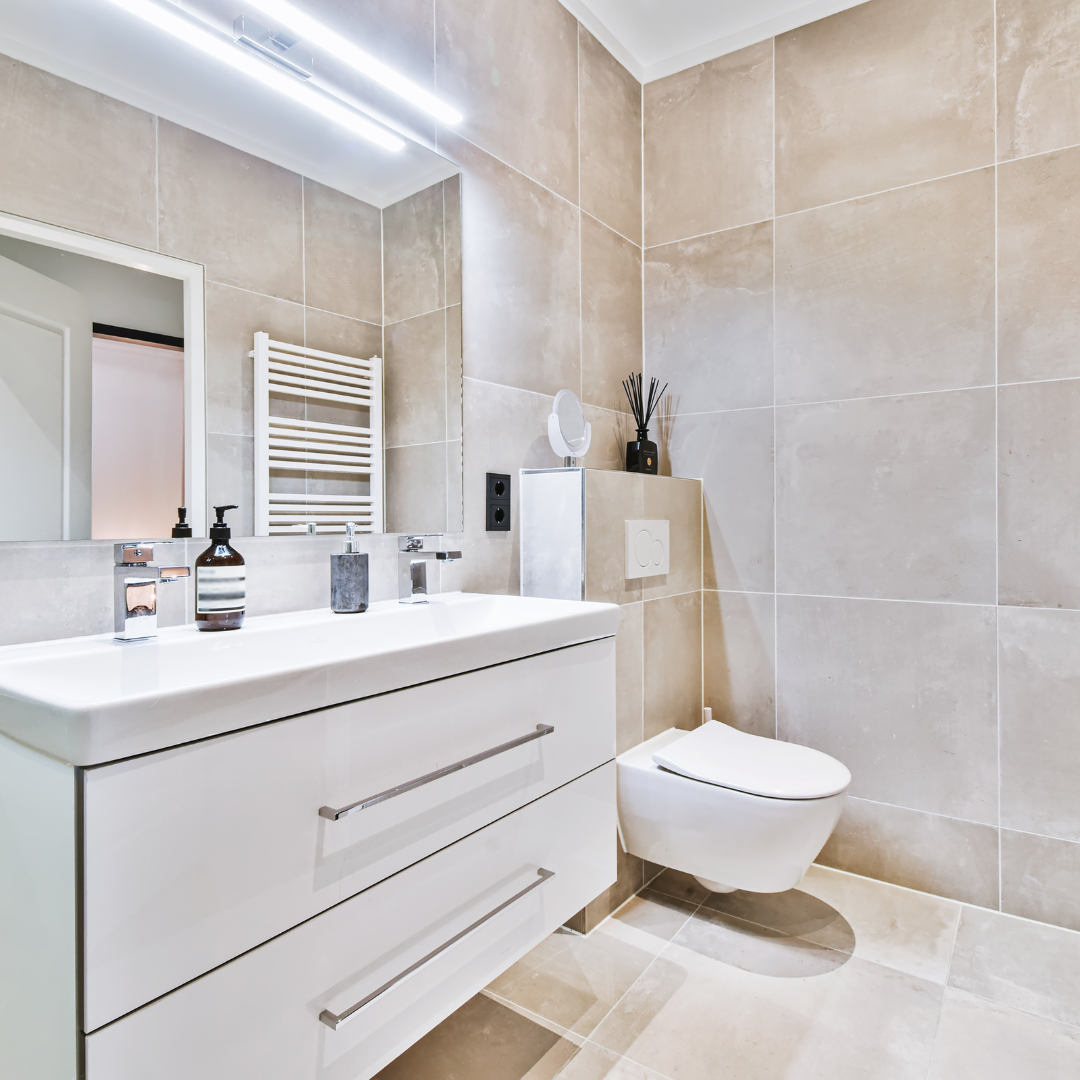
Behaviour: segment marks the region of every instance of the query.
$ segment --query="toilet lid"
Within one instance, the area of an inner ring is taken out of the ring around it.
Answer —
[[[826,754],[805,746],[747,734],[717,721],[711,721],[656,751],[652,756],[657,765],[692,779],[760,796],[787,799],[810,799],[827,797],[844,791],[850,783],[851,775],[843,764]]]

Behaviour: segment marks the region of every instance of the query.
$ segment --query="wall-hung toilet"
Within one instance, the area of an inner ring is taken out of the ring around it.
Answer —
[[[828,839],[839,819],[851,777],[847,768],[832,757],[808,747],[751,735],[712,720],[692,731],[669,729],[617,757],[619,829],[625,850],[644,859],[691,874],[711,891],[781,892],[796,886]]]

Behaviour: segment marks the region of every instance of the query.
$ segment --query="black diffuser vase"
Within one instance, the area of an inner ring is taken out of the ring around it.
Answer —
[[[643,376],[639,373],[623,381],[623,387],[629,401],[636,425],[636,440],[627,444],[626,455],[626,471],[656,475],[659,467],[659,457],[656,443],[648,439],[648,425],[667,387],[667,383],[657,394],[659,384],[656,378],[651,379],[647,400],[643,392]]]

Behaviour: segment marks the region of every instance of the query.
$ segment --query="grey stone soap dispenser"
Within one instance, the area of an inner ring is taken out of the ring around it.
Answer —
[[[331,554],[331,609],[336,613],[360,613],[366,611],[368,604],[369,556],[358,550],[354,523],[350,522],[345,524],[346,536],[343,552]]]

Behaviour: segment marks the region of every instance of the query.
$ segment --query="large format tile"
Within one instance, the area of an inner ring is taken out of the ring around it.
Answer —
[[[447,445],[444,441],[424,444],[390,447],[385,452],[386,528],[388,532],[437,533],[447,532]]]
[[[208,279],[288,300],[304,301],[302,177],[285,169],[162,119],[158,121],[158,154],[160,250],[205,264]]]
[[[995,171],[986,169],[816,209],[776,220],[776,395],[778,404],[957,388],[994,383],[995,211]]]
[[[1080,425],[1080,379],[1061,382],[1033,383],[1002,387],[999,393],[998,423],[1000,552],[999,557],[1000,603],[1027,606],[1080,608],[1080,578],[1075,571],[1080,562],[1080,490],[1075,481],[1080,465],[1080,442],[1075,435]]]
[[[1070,1080],[1080,1074],[1080,1030],[1029,1015],[1021,1011],[985,1001],[973,995],[950,988],[945,993],[928,1080],[1015,1080],[1020,1077],[1037,1077],[1041,1080]]]
[[[582,323],[581,364],[581,398],[583,402],[610,409],[619,407],[626,397],[620,381],[641,368],[642,346],[642,258],[640,249],[586,214],[581,216],[581,315]]]
[[[956,900],[997,908],[998,901],[998,830],[989,826],[849,797],[839,824],[816,860],[824,865]]]
[[[997,0],[998,39],[997,82],[998,112],[998,156],[1001,161],[1080,143],[1080,110],[1076,107],[1080,89],[1080,6],[1073,2],[1047,3],[1042,0]]]
[[[254,534],[254,492],[253,483],[254,457],[253,440],[251,436],[210,432],[207,437],[206,478],[207,490],[207,520],[213,520],[211,509],[214,505],[235,504],[238,508],[230,513],[229,521],[234,536],[246,537]]]
[[[380,325],[383,321],[381,213],[379,209],[304,177],[303,184],[304,288],[306,305]]]
[[[667,520],[669,524],[669,574],[641,578],[642,596],[645,600],[700,590],[702,586],[702,490],[700,481],[680,478],[642,476],[643,520]]]
[[[507,4],[497,0],[445,0],[437,6],[436,53],[439,93],[458,106],[465,118],[457,129],[463,137],[566,198],[576,201],[578,193],[577,20],[556,0],[545,0],[525,5]]]
[[[1080,362],[1075,345],[1080,329],[1080,306],[1077,302],[1075,287],[1080,264],[1080,147],[1006,164],[998,169],[999,377],[1002,382],[1080,376]]]
[[[1080,843],[1003,829],[1001,833],[1002,889],[1001,909],[1012,914],[1080,931]]]
[[[754,735],[776,737],[775,642],[774,599],[772,594],[705,591],[703,595],[703,663],[704,705],[713,709],[713,718]]]
[[[387,323],[409,319],[442,307],[446,304],[446,248],[443,186],[435,184],[384,209],[382,213],[383,225],[384,317]]]
[[[383,350],[383,326],[308,307],[305,311],[305,335],[304,344],[309,348],[362,358],[368,358],[381,355]]]
[[[644,672],[643,668],[644,652],[643,636],[644,609],[641,603],[622,604],[616,644],[616,753],[621,753],[641,743],[644,737],[643,718]]]
[[[644,734],[646,739],[670,727],[691,728],[699,726],[702,718],[701,661],[701,592],[697,591],[646,601],[644,605]]]
[[[873,0],[776,37],[777,212],[782,214],[991,164],[994,152],[994,33],[992,0],[910,0],[905,4]]]
[[[964,907],[949,975],[949,985],[999,1003],[1052,1020],[1080,1026],[1080,997],[1075,990],[1080,984],[1080,933],[988,911]]]
[[[642,242],[642,168],[642,86],[584,27],[579,25],[580,207],[636,244]]]
[[[1001,813],[1002,826],[1080,842],[1080,801],[1077,797],[1077,778],[1080,774],[1080,726],[1076,722],[1080,704],[1080,612],[1073,610],[1032,610],[1003,607],[1000,611]]]
[[[780,739],[812,746],[841,760],[852,772],[851,795],[938,814],[996,824],[998,805],[996,607],[784,596],[777,599],[777,648],[778,656],[777,729]]]
[[[769,218],[773,211],[773,158],[772,135],[773,103],[773,42],[765,41],[644,85],[645,241],[648,247]]]
[[[647,250],[645,266],[644,306],[646,374],[670,383],[669,393],[680,411],[699,412],[772,405],[773,331],[773,279],[772,222],[766,222]]]
[[[738,590],[771,591],[774,585],[774,470],[773,449],[774,419],[772,409],[764,408],[715,413],[677,415],[669,444],[672,474],[702,478],[704,499],[703,580],[705,588]],[[688,410],[694,406],[684,399],[683,404]]]
[[[777,587],[780,592],[825,595],[993,603],[995,598],[995,406],[992,388],[777,408]]]
[[[156,247],[155,118],[148,113],[6,56],[0,58],[0,210],[68,227],[151,249]]]
[[[668,1080],[660,1074],[592,1043],[586,1043],[558,1075],[560,1080]]]
[[[446,319],[444,310],[440,309],[385,327],[385,395],[384,432],[387,446],[440,441],[448,438],[446,418]]]
[[[633,897],[641,889],[644,882],[644,860],[625,851],[617,835],[615,833],[610,839],[616,850],[617,860],[617,881],[588,904],[584,910],[584,932],[591,932],[605,919]]]
[[[647,479],[641,475],[622,471],[589,469],[585,471],[586,535],[585,599],[623,604],[642,599],[642,579],[626,579],[625,574],[625,521],[647,517],[643,504],[643,486]]]
[[[465,276],[463,306],[466,376],[553,395],[563,388],[580,386],[579,213],[573,206],[467,143],[457,140],[441,147],[462,165],[463,260],[472,270]]]

